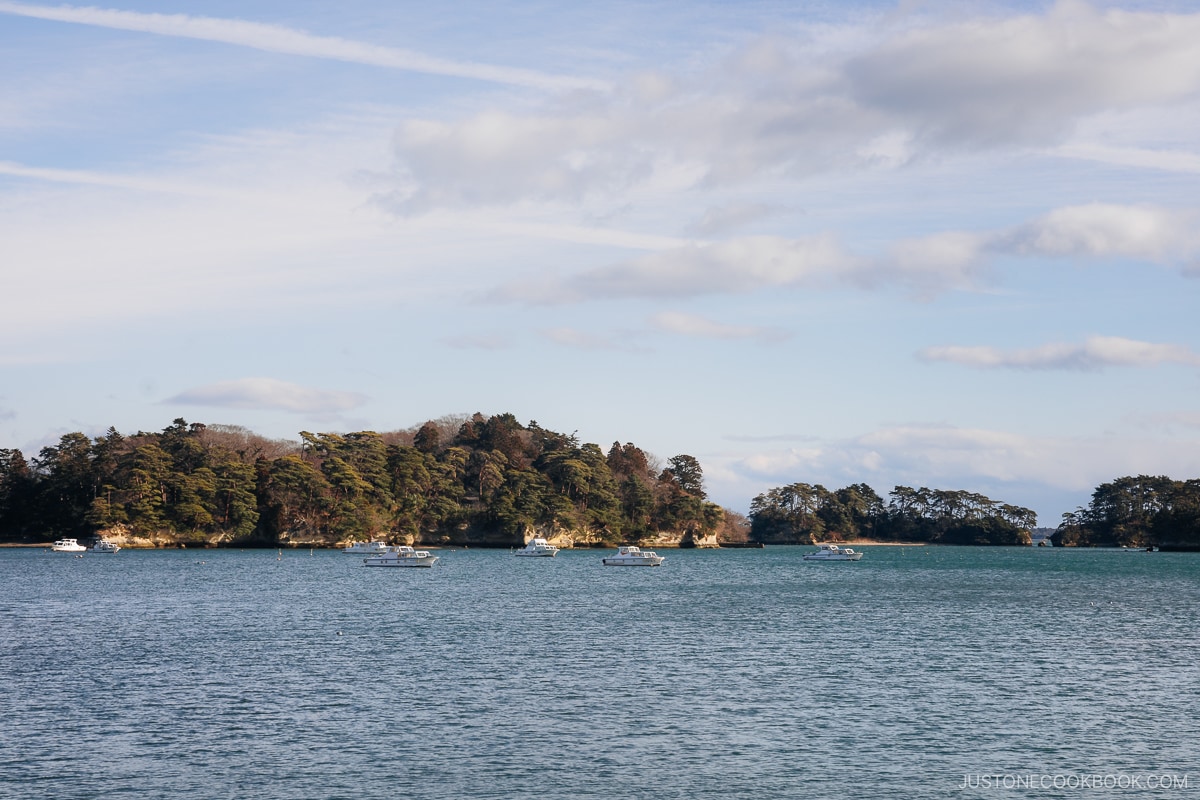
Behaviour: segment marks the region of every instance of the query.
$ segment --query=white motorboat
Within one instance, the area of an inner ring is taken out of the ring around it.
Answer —
[[[533,538],[520,550],[515,551],[514,555],[524,557],[555,557],[559,550],[558,546],[550,545],[545,538]]]
[[[346,547],[341,552],[359,555],[376,555],[384,553],[388,551],[389,545],[381,541],[375,540],[369,541],[353,541]]]
[[[121,549],[118,545],[106,539],[98,539],[87,552],[95,554],[115,554]]]
[[[660,566],[665,558],[652,551],[642,551],[638,546],[620,546],[616,555],[604,557],[601,562],[607,566]]]
[[[79,553],[86,552],[87,548],[85,546],[78,543],[77,539],[71,538],[63,538],[55,541],[51,547],[52,551],[59,552],[68,552]]]
[[[852,549],[834,544],[821,544],[817,551],[808,553],[803,556],[803,560],[810,561],[857,561],[861,559],[863,554]]]
[[[424,550],[416,550],[409,545],[389,546],[384,553],[364,559],[364,565],[380,567],[431,567],[438,561],[438,557]]]

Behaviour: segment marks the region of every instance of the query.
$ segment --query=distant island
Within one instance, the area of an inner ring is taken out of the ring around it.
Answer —
[[[620,544],[701,547],[869,540],[888,542],[1028,546],[1037,518],[1032,511],[969,492],[895,486],[887,502],[865,483],[831,491],[819,485],[793,483],[755,496],[747,517],[708,501],[699,460],[683,453],[662,461],[631,443],[614,442],[607,450],[505,413],[433,419],[411,429],[391,432],[301,433],[299,441],[269,439],[237,426],[190,424],[179,418],[162,431],[123,435],[112,428],[100,438],[72,432],[28,461],[18,449],[0,449],[0,543],[26,543],[101,535],[128,547],[334,547],[367,539],[431,546],[515,547],[538,535],[561,547],[610,547]],[[1200,543],[1197,482],[1143,477],[1100,486],[1091,508],[1067,515],[1051,539],[1057,547],[1119,544],[1184,546]],[[1134,494],[1144,499],[1136,514],[1124,518]]]
[[[1200,479],[1175,480],[1165,476],[1138,475],[1122,477],[1097,487],[1088,506],[1063,515],[1063,520],[1051,537],[1054,546],[1155,548],[1161,550],[1200,551]]]
[[[751,538],[770,544],[807,544],[817,542],[866,540],[905,543],[928,543],[974,545],[1030,545],[1037,515],[1029,509],[995,501],[977,493],[896,486],[887,504],[869,485],[859,483],[832,492],[819,484],[794,483],[758,495],[751,503]]]

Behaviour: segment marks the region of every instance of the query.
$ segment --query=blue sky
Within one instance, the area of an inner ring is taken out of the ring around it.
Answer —
[[[296,438],[299,431],[401,430],[444,415],[506,412],[602,445],[631,441],[662,460],[684,452],[700,459],[711,498],[743,513],[756,493],[790,482],[963,489],[1034,509],[1047,527],[1088,500],[1095,485],[1129,473],[1200,477],[1200,47],[1200,13],[1191,2],[597,3],[185,2],[79,6],[0,1],[0,444],[33,455],[66,432],[161,430],[174,419],[243,426],[268,437]]]

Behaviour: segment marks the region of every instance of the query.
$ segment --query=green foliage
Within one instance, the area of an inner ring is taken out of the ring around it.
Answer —
[[[1097,546],[1164,547],[1182,549],[1200,549],[1200,479],[1178,481],[1165,476],[1125,476],[1097,487],[1087,508],[1066,514],[1051,540],[1057,546]]]
[[[682,491],[695,498],[704,499],[706,495],[703,486],[703,475],[699,462],[693,457],[689,455],[678,455],[669,459],[669,466],[667,470],[679,486]]]
[[[431,421],[406,434],[300,432],[299,443],[268,442],[244,430],[175,420],[161,432],[123,436],[114,429],[91,442],[82,434],[65,435],[57,446],[43,449],[31,470],[18,451],[0,451],[0,535],[84,535],[120,524],[141,535],[164,535],[182,541],[252,544],[312,543],[331,544],[349,539],[402,536],[433,543],[468,534],[497,544],[520,543],[532,527],[586,529],[602,542],[635,542],[661,531],[707,533],[724,524],[724,510],[705,500],[700,462],[688,455],[675,456],[660,476],[652,475],[649,456],[631,443],[615,444],[607,455],[597,445],[530,423],[525,427],[511,414],[465,418]]]
[[[12,539],[23,539],[36,535],[39,519],[35,509],[39,490],[35,476],[19,449],[0,449],[0,536]]]
[[[604,542],[638,542],[662,531],[696,536],[723,529],[726,511],[707,501],[699,461],[685,453],[672,457],[656,476],[653,458],[631,443],[614,442],[605,455],[597,445],[503,414],[427,422],[411,433],[300,433],[300,443],[272,442],[240,429],[175,420],[161,432],[123,435],[112,428],[92,441],[82,433],[67,434],[28,463],[20,450],[0,449],[0,539],[15,541],[86,535],[119,524],[141,534],[165,534],[181,540],[251,544],[332,543],[352,538],[403,536],[426,542],[447,541],[457,532],[477,532],[494,543],[519,543],[531,527],[586,528]],[[794,483],[759,494],[751,503],[750,538],[759,542],[794,543],[853,538],[974,544],[1024,544],[1037,521],[1033,511],[970,492],[896,486],[886,502],[865,483],[831,491],[820,485]],[[1145,475],[1118,479],[1097,487],[1088,508],[1066,514],[1055,535],[1055,545],[1163,546],[1200,549],[1200,481]]]
[[[832,492],[819,485],[797,483],[773,489],[754,498],[751,505],[751,537],[757,541],[777,543],[811,543],[824,540],[846,540],[864,538],[896,541],[935,542],[951,544],[1029,544],[1029,530],[1036,524],[1036,516],[1030,510],[1010,505],[1001,505],[981,495],[962,491],[947,491],[897,486],[891,493],[891,502],[885,506],[878,494],[866,484],[857,484]]]

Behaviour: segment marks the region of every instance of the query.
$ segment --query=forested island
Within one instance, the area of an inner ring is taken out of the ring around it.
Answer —
[[[832,492],[819,484],[795,483],[768,491],[754,498],[750,508],[751,536],[754,540],[772,544],[793,544],[864,539],[889,542],[979,545],[1029,545],[1037,521],[1035,513],[1029,509],[997,502],[977,493],[896,486],[887,504],[869,485],[859,483]]]
[[[1033,511],[970,492],[896,486],[886,501],[865,483],[831,491],[819,485],[792,483],[754,497],[748,518],[708,500],[699,460],[683,453],[662,461],[631,443],[614,442],[608,450],[507,414],[442,417],[404,431],[300,434],[300,441],[268,439],[236,426],[199,424],[177,419],[162,431],[123,435],[112,428],[99,438],[71,432],[28,461],[19,449],[0,449],[0,542],[27,543],[101,535],[131,547],[332,547],[367,539],[432,546],[515,547],[537,534],[562,547],[610,547],[620,544],[691,547],[855,541],[1027,546],[1037,518]],[[1141,477],[1121,479],[1098,488],[1089,507],[1067,515],[1053,537],[1055,546],[1200,546],[1200,482]]]
[[[568,547],[647,542],[679,546],[717,545],[717,537],[737,538],[738,517],[706,499],[700,465],[694,457],[682,453],[662,464],[633,444],[614,443],[606,454],[598,445],[530,423],[523,426],[512,414],[432,420],[410,431],[300,434],[300,442],[269,440],[241,428],[176,421],[161,432],[124,435],[112,429],[94,440],[81,433],[67,434],[28,463],[19,450],[0,450],[0,537],[8,541],[38,541],[65,536],[80,538],[100,533],[131,546],[282,546],[331,547],[351,541],[381,538],[393,543],[508,547],[520,546],[533,532]]]
[[[1097,487],[1088,506],[1063,515],[1063,520],[1051,538],[1054,546],[1068,546],[1157,548],[1164,550],[1200,550],[1200,479],[1175,480],[1165,476],[1125,476]]]

